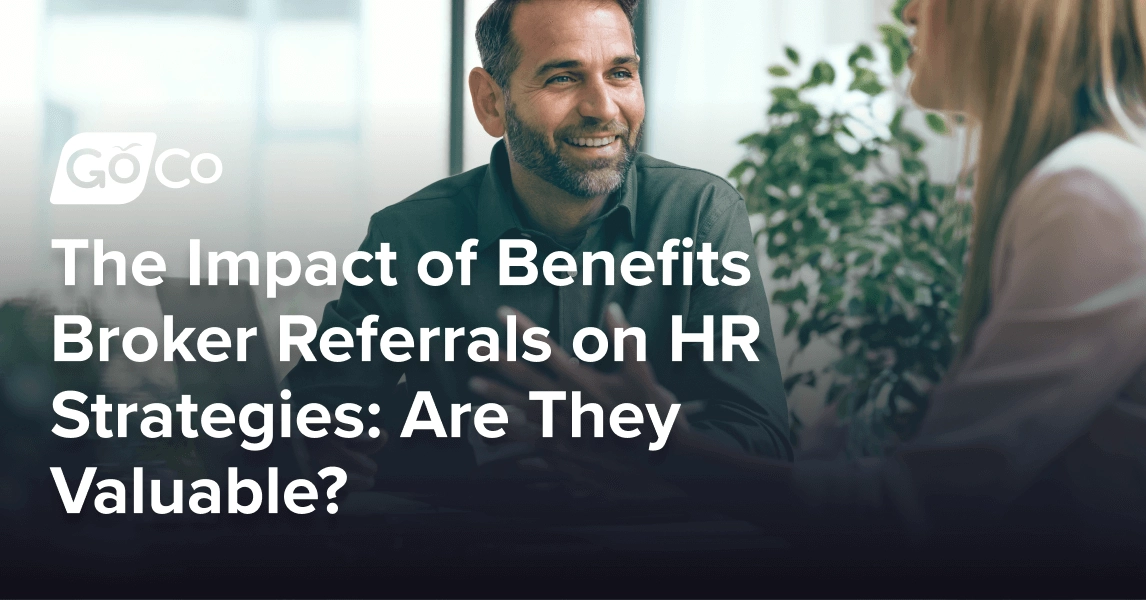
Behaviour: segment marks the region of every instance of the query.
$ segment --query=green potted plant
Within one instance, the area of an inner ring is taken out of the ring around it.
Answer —
[[[912,109],[904,93],[888,89],[903,73],[910,46],[905,29],[899,23],[880,26],[886,53],[860,43],[847,58],[849,106],[825,106],[813,100],[836,93],[837,69],[824,60],[814,64],[804,79],[793,75],[802,60],[795,50],[786,48],[787,64],[770,67],[770,73],[791,84],[774,87],[765,129],[740,140],[747,154],[728,176],[737,183],[751,213],[763,215],[764,226],[758,234],[772,265],[772,303],[784,318],[783,334],[796,336],[798,356],[815,339],[823,339],[839,350],[840,357],[825,367],[788,374],[785,384],[789,393],[798,386],[816,386],[826,378],[826,401],[849,427],[848,452],[853,455],[880,454],[889,442],[912,436],[927,407],[928,390],[940,379],[955,356],[957,343],[954,330],[970,223],[970,205],[956,199],[953,185],[936,183],[920,156],[926,141],[903,123]],[[948,126],[940,115],[926,114],[925,123],[937,133],[948,134]],[[883,122],[876,114],[890,103],[890,119]],[[802,425],[793,414],[794,436]]]

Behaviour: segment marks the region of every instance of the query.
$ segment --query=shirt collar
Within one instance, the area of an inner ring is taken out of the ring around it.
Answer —
[[[484,249],[510,231],[524,229],[514,206],[515,202],[510,175],[508,154],[503,140],[499,140],[491,151],[490,161],[479,191],[477,201],[477,226],[479,243],[478,250]],[[601,218],[618,218],[612,214],[623,210],[627,217],[627,232],[635,238],[636,228],[637,181],[633,174],[635,168],[631,165],[621,189],[617,192],[618,196],[608,202],[608,206]]]
[[[507,153],[504,142],[499,140],[491,151],[490,161],[477,197],[477,222],[479,241],[478,249],[484,249],[509,231],[522,229],[520,220],[514,208],[514,194],[512,190]]]

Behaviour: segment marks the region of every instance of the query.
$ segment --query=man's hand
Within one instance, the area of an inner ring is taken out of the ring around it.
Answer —
[[[537,471],[539,475],[560,475],[571,493],[615,500],[676,496],[680,492],[654,474],[648,466],[647,454],[625,440],[590,440],[569,438],[572,417],[569,403],[556,403],[552,417],[554,430],[567,434],[548,438],[542,438],[540,403],[528,400],[528,390],[579,390],[584,403],[598,403],[606,416],[619,403],[652,404],[665,415],[677,401],[671,392],[659,385],[647,362],[637,360],[637,343],[632,336],[625,338],[624,361],[615,373],[603,373],[576,361],[549,338],[543,340],[550,348],[550,357],[544,364],[548,371],[519,361],[506,361],[503,353],[492,365],[511,385],[480,377],[470,380],[470,390],[486,399],[506,406],[510,418],[507,428],[508,438],[533,442],[538,450],[536,456],[518,461],[523,470]],[[630,327],[620,308],[612,303],[606,313],[606,324],[611,329]],[[510,308],[501,308],[498,315],[504,323],[511,314],[516,317],[520,332],[536,326],[528,317]],[[688,433],[688,422],[682,409],[673,426],[673,434],[682,435]]]
[[[550,358],[543,364],[549,369],[548,373],[521,361],[506,361],[504,353],[491,366],[510,382],[514,387],[487,378],[477,377],[470,380],[470,390],[486,399],[522,410],[534,421],[540,421],[540,403],[529,401],[527,390],[579,390],[584,403],[592,402],[601,405],[606,415],[618,404],[625,402],[640,405],[653,404],[664,414],[677,402],[673,394],[657,383],[655,376],[647,362],[637,360],[638,346],[633,335],[624,339],[624,361],[615,373],[603,373],[591,367],[580,364],[549,338],[542,339],[550,347]],[[618,305],[610,303],[606,316],[606,323],[610,330],[630,327]],[[528,317],[511,308],[503,307],[498,312],[503,324],[511,314],[517,318],[519,332],[536,326]],[[560,411],[554,410],[554,429],[568,430],[570,415],[567,404],[563,403]],[[675,421],[673,434],[688,430],[688,424],[682,413]]]
[[[378,466],[372,456],[384,447],[388,439],[388,434],[382,429],[378,438],[371,438],[365,433],[356,439],[345,439],[330,435],[323,438],[308,440],[309,463],[313,472],[329,466],[341,467],[347,474],[346,490],[351,491],[363,491],[374,487]]]

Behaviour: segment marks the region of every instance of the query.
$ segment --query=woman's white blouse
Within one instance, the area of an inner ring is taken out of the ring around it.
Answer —
[[[918,498],[936,493],[987,497],[1004,503],[1018,496],[1039,476],[1054,476],[1081,502],[1099,509],[1146,519],[1146,151],[1111,133],[1090,132],[1074,137],[1042,161],[1026,178],[1009,202],[995,245],[990,311],[976,333],[971,351],[934,393],[918,436],[889,459],[841,462],[798,461],[794,473],[795,490],[812,504],[891,502],[914,514]]]

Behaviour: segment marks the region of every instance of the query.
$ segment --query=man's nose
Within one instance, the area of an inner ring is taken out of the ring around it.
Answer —
[[[614,90],[601,78],[589,79],[583,89],[583,94],[578,109],[581,116],[585,119],[591,119],[606,123],[611,122],[619,116],[621,110],[613,97]]]

